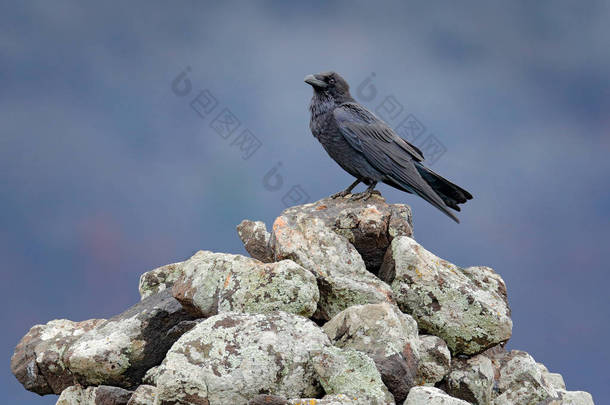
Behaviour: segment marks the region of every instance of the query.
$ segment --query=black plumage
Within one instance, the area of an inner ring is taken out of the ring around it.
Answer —
[[[334,198],[351,194],[352,189],[361,182],[369,186],[365,192],[354,194],[351,198],[369,198],[379,181],[406,192],[416,194],[436,207],[458,223],[458,218],[448,208],[460,211],[459,205],[472,198],[470,193],[440,176],[423,165],[424,157],[419,149],[400,137],[384,122],[354,100],[350,94],[347,82],[336,72],[327,72],[307,76],[304,81],[311,85],[314,91],[310,106],[311,115],[310,126],[312,132],[327,152],[342,168],[355,177],[356,181],[345,190],[334,195]]]

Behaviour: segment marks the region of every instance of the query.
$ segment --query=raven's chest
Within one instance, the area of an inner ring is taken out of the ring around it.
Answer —
[[[316,116],[312,115],[310,121],[310,128],[313,135],[321,142],[328,139],[333,134],[338,135],[338,128],[334,119],[332,112],[328,112]]]

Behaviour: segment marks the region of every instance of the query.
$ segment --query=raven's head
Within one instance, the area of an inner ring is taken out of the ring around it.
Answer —
[[[331,71],[306,76],[304,81],[312,86],[315,93],[320,93],[333,98],[337,102],[339,103],[353,100],[349,92],[349,85],[338,73]]]

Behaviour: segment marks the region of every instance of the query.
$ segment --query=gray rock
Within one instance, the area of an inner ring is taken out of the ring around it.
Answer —
[[[275,395],[262,394],[256,396],[248,402],[248,405],[287,405],[289,404],[288,400],[284,397]],[[292,405],[299,400],[289,402]]]
[[[180,267],[181,269],[182,262],[178,262],[176,263],[168,264],[142,274],[139,280],[139,290],[141,298],[142,299],[146,298],[151,295],[172,287],[173,283],[181,273]]]
[[[160,374],[162,370],[162,365],[158,365],[147,370],[143,378],[142,379],[142,383],[145,385],[152,385],[156,386],[157,384],[157,379]]]
[[[252,257],[259,260],[264,263],[270,263],[275,261],[273,251],[270,246],[270,233],[267,231],[266,226],[262,221],[257,221],[243,220],[237,227],[238,234],[243,243],[246,250]]]
[[[134,391],[126,405],[154,405],[156,394],[156,387],[151,385],[141,385]]]
[[[495,375],[493,366],[491,360],[482,354],[466,359],[453,358],[451,371],[446,377],[440,387],[442,389],[451,396],[462,399],[476,405],[488,405],[491,401]]]
[[[330,395],[325,395],[322,399],[310,398],[306,398],[292,399],[288,401],[288,405],[379,405],[383,404],[382,402],[370,399],[364,398],[357,398],[349,396],[342,394],[334,394]]]
[[[451,366],[451,359],[450,352],[445,342],[439,337],[431,335],[419,335],[419,361],[416,380],[418,385],[434,385],[439,382],[449,373]]]
[[[365,354],[359,351],[351,349],[341,349],[337,347],[326,347],[320,350],[311,352],[311,361],[326,394],[343,394],[351,398],[355,398],[369,403],[386,404],[394,404],[393,398],[383,382],[373,360]]]
[[[84,388],[79,385],[67,387],[61,394],[56,403],[56,405],[126,405],[134,392],[117,387],[109,386],[100,386]]]
[[[373,195],[367,202],[357,201],[352,201],[348,198],[326,198],[314,203],[288,208],[281,215],[289,218],[302,217],[315,218],[321,220],[326,228],[331,230],[344,237],[355,247],[363,259],[368,270],[376,274],[381,266],[386,251],[393,238],[397,236],[413,236],[413,231],[411,209],[407,205],[399,204],[387,204],[381,195]]]
[[[316,276],[320,293],[320,300],[314,319],[328,320],[342,310],[354,305],[392,301],[390,287],[367,270],[363,259],[346,234],[350,225],[346,223],[351,208],[376,213],[378,210],[372,202],[365,206],[358,204],[326,199],[312,204],[308,204],[287,209],[274,222],[270,244],[277,260],[291,259],[310,271]],[[335,231],[338,220],[341,224],[344,236]],[[341,203],[345,205],[345,211],[337,210]],[[344,216],[338,219],[337,216],[343,212]],[[381,199],[380,204],[385,202]]]
[[[289,398],[316,397],[322,392],[312,365],[309,361],[309,353],[330,345],[330,341],[320,328],[306,318],[285,312],[254,314],[230,312],[210,317],[185,334],[174,344],[163,362],[157,381],[157,392],[160,403],[186,404],[190,403],[213,404],[246,404],[258,394],[265,392]]]
[[[411,389],[404,405],[469,405],[469,403],[460,399],[452,397],[447,394],[438,388],[423,386],[419,386]]]
[[[551,373],[544,364],[540,363],[536,363],[543,377],[547,383],[557,390],[566,390],[566,385],[561,374],[555,373]]]
[[[86,386],[104,384],[128,388],[137,386],[148,369],[160,363],[168,350],[178,337],[173,328],[183,322],[193,319],[172,296],[168,290],[164,290],[141,301],[124,312],[112,318],[86,333],[68,347],[64,353],[64,362],[74,375],[79,383]]]
[[[263,263],[258,260],[240,255],[217,253],[206,251],[200,251],[181,265],[181,274],[175,282],[172,289],[173,295],[185,308],[198,317],[206,317],[224,312],[240,312],[265,313],[280,310],[309,317],[313,314],[317,306],[319,295],[316,279],[311,273],[292,261],[284,260],[273,263]]]
[[[354,305],[340,312],[324,325],[323,329],[335,346],[342,348],[349,348],[362,351],[373,357],[383,357],[402,352],[406,344],[417,345],[418,337],[418,331],[417,324],[412,317],[401,312],[396,305],[388,303],[379,303],[377,304]]]
[[[393,240],[380,272],[380,277],[391,284],[395,300],[403,311],[412,315],[417,322],[421,330],[440,337],[445,341],[453,354],[476,354],[501,342],[507,341],[511,337],[512,326],[504,282],[492,269],[485,267],[461,268],[439,258],[426,250],[414,240],[408,237],[398,237]]]
[[[514,350],[507,353],[503,356],[499,356],[491,360],[496,368],[498,396],[493,401],[493,405],[504,405],[521,404],[525,405],[534,404],[538,404],[539,402],[552,399],[558,396],[557,391],[542,377],[542,372],[535,361],[529,354],[518,350]]]
[[[74,384],[74,377],[64,363],[62,358],[65,349],[82,335],[105,321],[104,319],[93,319],[80,322],[75,322],[64,319],[50,321],[44,325],[35,325],[19,342],[11,359],[11,371],[22,385],[28,390],[42,395],[49,394],[59,394],[68,387]]]
[[[594,405],[593,399],[590,393],[582,391],[575,391],[557,390],[558,395],[557,399],[550,400],[540,405]]]
[[[335,346],[358,350],[367,354],[374,360],[384,383],[389,389],[397,403],[402,403],[406,397],[410,388],[415,385],[419,359],[418,348],[419,344],[417,324],[412,317],[401,312],[396,305],[388,303],[354,305],[342,311],[325,324],[323,328]]]

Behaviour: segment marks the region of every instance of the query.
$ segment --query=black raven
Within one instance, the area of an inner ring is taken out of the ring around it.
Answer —
[[[470,193],[440,176],[422,164],[424,158],[422,152],[416,147],[400,137],[384,122],[354,100],[350,94],[347,82],[336,72],[326,72],[307,76],[304,81],[313,87],[313,96],[309,107],[311,112],[310,129],[330,156],[345,170],[357,179],[347,189],[333,195],[333,199],[351,194],[352,189],[361,182],[369,186],[363,193],[354,194],[351,198],[361,198],[368,199],[372,194],[377,183],[382,182],[403,191],[416,194],[421,197],[459,223],[458,219],[448,208],[460,211],[459,205],[473,198]]]

